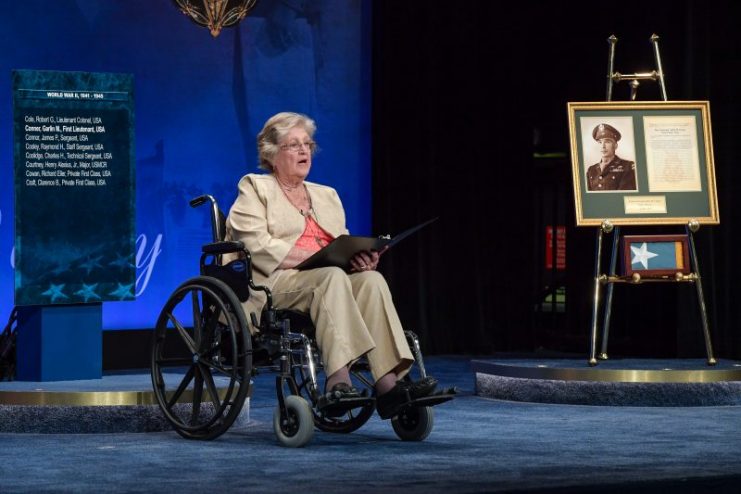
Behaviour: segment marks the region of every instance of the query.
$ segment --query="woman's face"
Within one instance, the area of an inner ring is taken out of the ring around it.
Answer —
[[[312,151],[313,141],[303,127],[293,127],[279,144],[279,151],[275,156],[272,164],[276,175],[285,180],[304,180],[309,173],[312,162]]]

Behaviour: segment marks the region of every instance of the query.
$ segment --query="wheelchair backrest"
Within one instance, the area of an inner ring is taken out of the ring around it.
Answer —
[[[235,259],[226,264],[222,264],[222,254],[237,252],[233,243],[225,242],[226,232],[226,217],[220,209],[214,197],[210,195],[202,195],[191,200],[190,205],[195,208],[209,202],[211,206],[210,214],[213,240],[212,244],[203,247],[203,253],[200,264],[201,274],[219,279],[228,285],[240,301],[245,302],[249,297],[249,279],[251,279],[251,267],[249,259]]]

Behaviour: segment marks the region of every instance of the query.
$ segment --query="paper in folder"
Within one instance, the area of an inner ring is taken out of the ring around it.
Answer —
[[[437,217],[406,230],[392,238],[386,237],[368,237],[348,235],[340,235],[327,245],[297,266],[296,269],[303,270],[329,266],[334,266],[342,268],[347,271],[351,270],[350,260],[357,252],[374,250],[379,251],[385,247],[391,247],[415,232],[435,221]]]

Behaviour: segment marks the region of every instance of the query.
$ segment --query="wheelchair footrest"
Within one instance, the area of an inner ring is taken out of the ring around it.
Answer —
[[[456,388],[450,388],[441,390],[430,395],[413,400],[404,406],[404,408],[409,407],[416,407],[433,406],[452,400],[457,392]]]
[[[326,417],[339,417],[344,415],[349,411],[353,409],[374,405],[375,399],[368,396],[364,396],[345,398],[334,398],[331,393],[327,393],[318,399],[316,408],[318,412]]]
[[[379,415],[384,419],[388,419],[398,415],[406,409],[420,407],[433,406],[452,400],[457,392],[456,388],[449,388],[445,389],[439,390],[429,395],[414,399],[410,399],[407,401],[385,410],[379,410]]]

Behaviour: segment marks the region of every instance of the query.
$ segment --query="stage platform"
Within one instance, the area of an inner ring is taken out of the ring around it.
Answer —
[[[715,366],[708,366],[705,359],[662,360],[658,359],[610,359],[602,361],[595,367],[590,367],[585,359],[477,359],[470,361],[475,377],[475,391],[479,396],[512,401],[561,404],[615,406],[706,406],[741,405],[741,361],[719,360]]]
[[[101,379],[47,382],[32,382],[18,381],[0,382],[0,432],[25,433],[97,433],[152,432],[172,430],[156,402],[149,373],[142,371],[105,374]],[[248,397],[234,426],[245,425],[249,420],[250,400]],[[228,385],[228,379],[214,376],[217,389],[222,390]],[[193,399],[186,390],[181,401]]]
[[[613,359],[602,361],[595,367],[590,367],[585,359],[563,358],[478,358],[470,359],[470,370],[475,394],[482,397],[518,402],[578,405],[665,407],[716,406],[741,406],[741,361],[719,360],[716,366],[708,366],[703,359],[677,360],[630,359]],[[171,429],[155,401],[149,373],[141,371],[109,373],[97,380],[50,382],[0,382],[0,433],[90,433],[157,432]],[[247,426],[250,420],[250,397],[233,427]],[[274,406],[273,385],[263,385],[266,403]],[[443,366],[436,376],[443,382],[451,381]],[[216,385],[221,388],[227,383],[225,379]]]

